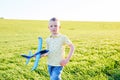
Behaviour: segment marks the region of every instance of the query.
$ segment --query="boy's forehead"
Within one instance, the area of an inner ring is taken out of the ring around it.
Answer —
[[[49,25],[56,25],[60,26],[60,22],[58,21],[49,21]]]

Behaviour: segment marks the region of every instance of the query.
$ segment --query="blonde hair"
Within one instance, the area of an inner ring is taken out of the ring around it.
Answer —
[[[54,17],[50,19],[49,22],[50,24],[50,21],[57,21],[59,27],[60,25],[60,21],[56,18]]]

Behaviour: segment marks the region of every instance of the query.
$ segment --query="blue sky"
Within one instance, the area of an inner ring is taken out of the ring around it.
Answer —
[[[61,20],[85,21],[120,21],[120,9],[119,0],[0,0],[0,17],[3,17],[9,19],[25,19],[42,20],[47,20],[51,18],[52,17],[56,17],[60,19]]]

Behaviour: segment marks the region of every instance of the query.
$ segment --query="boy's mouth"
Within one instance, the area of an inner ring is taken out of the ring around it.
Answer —
[[[56,30],[51,30],[54,32],[56,32]]]

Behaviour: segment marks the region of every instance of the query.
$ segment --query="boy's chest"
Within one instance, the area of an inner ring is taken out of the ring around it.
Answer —
[[[49,47],[50,45],[55,47],[62,46],[64,42],[61,38],[51,38],[49,41]]]

